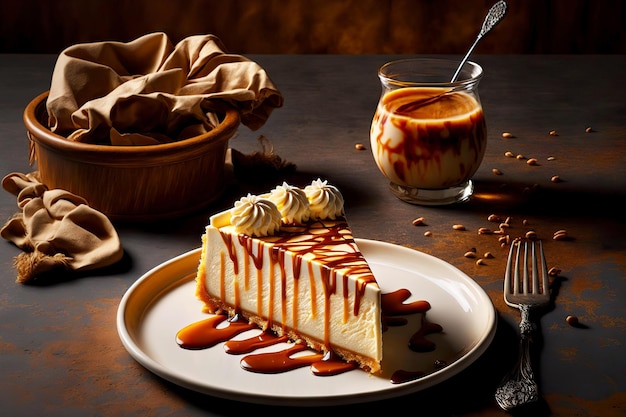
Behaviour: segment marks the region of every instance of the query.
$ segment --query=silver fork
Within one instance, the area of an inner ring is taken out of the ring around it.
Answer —
[[[505,410],[510,410],[539,400],[539,390],[533,371],[530,350],[534,333],[537,325],[531,321],[531,310],[544,306],[550,302],[549,278],[543,248],[541,241],[516,241],[510,248],[504,280],[504,299],[507,305],[519,309],[521,314],[521,319],[519,324],[520,336],[520,350],[517,364],[502,381],[495,394],[495,398],[500,407]],[[529,257],[529,245],[531,253]]]

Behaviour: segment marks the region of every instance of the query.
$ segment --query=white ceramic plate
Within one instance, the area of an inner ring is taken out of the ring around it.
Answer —
[[[200,249],[183,254],[152,269],[133,284],[124,295],[118,308],[117,325],[120,338],[131,356],[150,371],[169,381],[192,390],[219,397],[254,403],[299,406],[347,404],[391,398],[421,390],[441,382],[460,372],[476,360],[491,343],[496,330],[496,315],[492,302],[479,285],[455,267],[435,257],[407,248],[383,242],[356,239],[359,246],[370,265],[384,294],[402,288],[409,289],[413,295],[407,302],[426,299],[431,305],[426,319],[442,326],[444,332],[427,336],[438,346],[432,353],[414,353],[407,348],[407,335],[401,335],[409,326],[395,327],[384,333],[384,357],[383,368],[392,371],[400,368],[411,371],[426,371],[426,375],[416,380],[400,384],[391,384],[388,375],[372,376],[358,369],[329,377],[314,376],[307,367],[279,374],[261,374],[249,372],[240,367],[241,356],[226,354],[221,343],[206,350],[184,350],[175,341],[177,331],[189,324],[207,317],[201,310],[202,304],[195,297],[195,274],[200,254]],[[447,362],[448,366],[436,368],[436,360]]]

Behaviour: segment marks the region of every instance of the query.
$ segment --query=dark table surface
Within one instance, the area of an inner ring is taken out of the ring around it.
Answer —
[[[261,134],[273,144],[275,153],[298,167],[290,179],[326,178],[343,191],[347,212],[355,237],[385,241],[419,250],[448,262],[476,281],[486,291],[498,312],[497,332],[488,350],[468,368],[440,384],[411,395],[375,402],[325,408],[286,409],[216,398],[190,391],[164,380],[139,365],[124,348],[116,330],[116,314],[121,297],[136,280],[152,268],[176,256],[199,247],[201,233],[209,215],[228,206],[246,191],[272,188],[278,181],[256,186],[242,182],[232,184],[218,203],[198,213],[158,224],[115,224],[128,259],[123,268],[42,285],[18,285],[12,261],[21,251],[8,241],[0,242],[0,402],[4,416],[133,415],[237,415],[281,412],[311,415],[328,411],[370,414],[381,409],[404,414],[441,415],[506,415],[493,401],[494,388],[516,359],[518,312],[505,305],[502,296],[502,279],[507,253],[495,235],[478,235],[479,227],[494,227],[487,219],[490,213],[512,218],[511,236],[522,235],[531,228],[543,239],[549,267],[558,267],[562,272],[554,281],[555,305],[540,319],[542,336],[537,359],[543,402],[531,415],[586,416],[626,415],[625,303],[626,289],[626,204],[626,84],[624,80],[625,56],[475,56],[486,72],[479,89],[487,120],[489,141],[485,158],[475,177],[476,194],[468,203],[440,208],[412,206],[393,198],[369,151],[369,125],[381,90],[375,71],[393,56],[255,55],[249,57],[263,66],[286,98],[284,106],[273,113],[266,125],[254,133],[242,126],[229,145],[245,154],[260,150],[258,138]],[[0,174],[34,171],[28,161],[28,143],[21,112],[32,98],[49,88],[55,55],[0,55]],[[0,217],[6,221],[18,210],[15,197],[2,189],[0,193]],[[495,254],[481,266],[462,255],[471,248]],[[508,151],[539,159],[537,167],[504,155]],[[571,240],[553,241],[552,234],[566,228]],[[584,327],[578,328],[566,324],[567,315],[577,316]],[[413,226],[413,219],[424,216],[425,225]],[[453,224],[464,224],[466,231],[453,230]],[[502,138],[502,132],[511,132],[515,138]],[[356,143],[365,144],[365,150],[356,150]],[[557,183],[550,180],[556,174],[563,180]],[[492,174],[495,167],[504,175]]]

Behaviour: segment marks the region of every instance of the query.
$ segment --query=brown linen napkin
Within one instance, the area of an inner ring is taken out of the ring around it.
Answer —
[[[49,127],[54,132],[75,141],[121,145],[157,144],[167,141],[184,139],[213,128],[216,123],[216,113],[225,106],[234,106],[240,110],[243,124],[253,130],[260,128],[266,121],[273,109],[282,106],[283,98],[265,71],[256,63],[242,56],[226,53],[222,42],[214,35],[192,35],[174,46],[165,33],[152,33],[126,43],[112,41],[78,44],[69,47],[60,54],[55,65],[47,105]]]
[[[17,282],[26,283],[45,273],[58,268],[64,268],[69,271],[90,270],[112,265],[123,257],[123,249],[115,229],[105,215],[89,207],[84,199],[66,191],[58,189],[50,190],[31,174],[11,173],[3,178],[2,185],[5,190],[17,196],[18,207],[23,210],[10,219],[0,231],[2,237],[12,242],[24,251],[15,258],[14,264],[17,270]]]

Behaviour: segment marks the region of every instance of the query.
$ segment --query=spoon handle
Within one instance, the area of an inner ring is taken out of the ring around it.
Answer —
[[[464,64],[465,64],[469,57],[471,53],[482,37],[482,36],[484,36],[479,34],[472,45],[469,49],[465,56],[462,60],[455,73],[451,80],[451,82],[455,82],[455,81],[459,74]]]
[[[507,4],[504,0],[500,0],[490,8],[485,18],[480,32],[458,67],[451,81],[454,82],[458,76],[463,66],[469,57],[471,53],[482,37],[485,35],[502,20],[506,13],[507,9]]]

